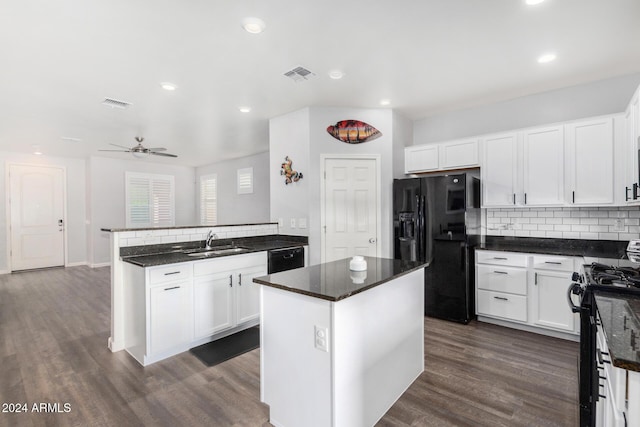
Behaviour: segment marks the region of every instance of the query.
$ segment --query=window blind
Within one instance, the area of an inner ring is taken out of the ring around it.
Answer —
[[[125,172],[126,219],[127,227],[142,227],[171,226],[175,225],[175,214],[174,177],[169,175],[140,174],[139,173]]]
[[[217,174],[212,174],[210,175],[205,175],[200,177],[200,216],[202,225],[213,225],[217,224]]]
[[[237,169],[237,194],[248,194],[253,193],[253,168],[246,168],[242,169]]]

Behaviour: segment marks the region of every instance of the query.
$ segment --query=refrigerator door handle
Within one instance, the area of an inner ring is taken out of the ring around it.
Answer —
[[[464,271],[465,271],[466,263],[466,248],[464,243],[462,244],[461,245],[461,270]]]

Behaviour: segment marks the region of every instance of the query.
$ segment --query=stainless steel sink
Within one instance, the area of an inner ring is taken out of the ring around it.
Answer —
[[[244,252],[249,250],[249,248],[239,246],[225,245],[214,247],[208,249],[204,248],[200,248],[193,251],[188,251],[191,253],[187,253],[188,256],[193,257],[206,257],[216,255],[226,255],[228,254]]]

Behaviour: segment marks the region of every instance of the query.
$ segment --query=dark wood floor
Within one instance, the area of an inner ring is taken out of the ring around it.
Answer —
[[[0,413],[0,426],[268,426],[268,408],[259,401],[259,349],[214,367],[207,368],[188,352],[142,369],[126,352],[111,353],[106,347],[110,324],[109,268],[73,267],[4,275],[0,275],[0,403],[28,403],[29,413]],[[577,385],[576,364],[578,344],[481,323],[462,325],[425,318],[425,371],[380,422],[379,426],[577,426]],[[70,405],[69,413],[31,413],[33,403],[58,403],[62,412],[66,403]]]

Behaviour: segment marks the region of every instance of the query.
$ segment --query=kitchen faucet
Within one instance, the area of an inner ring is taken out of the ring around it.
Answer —
[[[206,241],[206,249],[211,249],[213,241],[214,240],[218,238],[218,235],[213,233],[213,232],[214,231],[210,230],[207,236]]]

